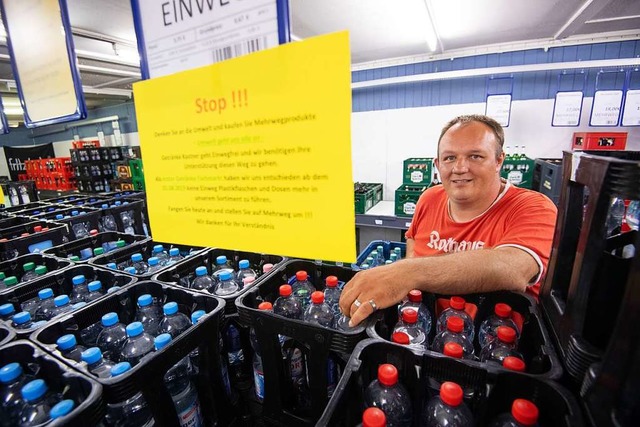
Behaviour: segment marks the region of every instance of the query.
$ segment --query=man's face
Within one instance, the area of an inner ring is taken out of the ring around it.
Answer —
[[[451,127],[443,136],[440,142],[439,154],[436,165],[440,173],[444,188],[452,202],[465,205],[484,204],[490,204],[496,197],[495,191],[490,191],[497,186],[499,190],[499,173],[504,157],[503,153],[496,159],[497,142],[493,133],[487,126],[479,122],[470,122],[461,125],[457,124]]]

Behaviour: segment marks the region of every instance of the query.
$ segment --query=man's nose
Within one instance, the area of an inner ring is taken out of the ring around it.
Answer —
[[[454,164],[453,171],[455,173],[464,173],[468,171],[468,163],[467,159],[461,158],[457,158]]]

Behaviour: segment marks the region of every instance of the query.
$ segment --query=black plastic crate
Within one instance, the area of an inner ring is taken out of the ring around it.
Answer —
[[[101,248],[103,243],[114,241],[123,240],[127,246],[147,239],[145,236],[132,235],[116,232],[104,232],[76,240],[54,247],[47,249],[42,253],[63,259],[67,259],[72,256],[80,256],[80,250],[87,249]],[[86,263],[92,260],[96,257],[92,255],[90,258],[82,259],[74,262],[77,264]],[[120,248],[110,251],[109,253],[122,250]]]
[[[385,259],[389,259],[391,252],[396,248],[400,248],[402,258],[406,258],[406,243],[400,242],[387,241],[379,240],[375,240],[369,243],[369,244],[357,257],[356,263],[352,265],[352,268],[358,269],[361,264],[365,262],[366,259],[372,251],[376,250],[377,246],[383,246],[383,250]]]
[[[0,347],[0,366],[15,362],[20,363],[24,372],[37,378],[43,379],[50,389],[61,394],[61,399],[71,399],[75,402],[74,410],[69,414],[46,425],[49,426],[79,426],[98,425],[104,415],[104,406],[102,398],[102,386],[97,382],[69,368],[55,358],[45,353],[31,342],[22,340]]]
[[[51,205],[48,201],[46,202],[41,201],[37,202],[33,202],[28,204],[6,207],[0,210],[6,213],[17,214],[18,212],[32,209],[45,207]]]
[[[27,217],[31,217],[39,215],[45,213],[54,211],[60,209],[68,207],[66,205],[47,203],[48,204],[43,204],[26,209],[21,210],[12,212],[13,215]],[[23,206],[29,206],[28,204]]]
[[[437,393],[437,384],[446,381],[457,382],[465,391],[465,402],[471,410],[478,426],[488,425],[497,415],[510,411],[513,400],[519,398],[529,399],[540,409],[539,425],[547,426],[568,427],[583,426],[583,421],[579,406],[572,395],[561,386],[553,382],[528,375],[512,372],[489,371],[478,363],[465,364],[458,360],[435,354],[417,354],[406,347],[374,339],[362,342],[356,347],[334,394],[317,425],[322,426],[353,426],[361,422],[364,409],[363,391],[377,376],[378,365],[391,362],[398,370],[399,380],[407,389],[411,397],[413,412],[413,426],[420,425],[421,412],[426,400]]]
[[[77,224],[84,224],[87,232],[93,229],[97,230],[101,214],[99,210],[87,207],[67,207],[67,208],[57,210],[54,212],[38,215],[37,218],[42,218],[48,220],[57,221],[55,222],[66,224],[69,232],[68,239],[71,240],[75,240],[82,237],[77,235],[74,230],[74,226]],[[77,215],[73,216],[74,211],[78,213]]]
[[[98,206],[93,206],[97,203],[112,200],[109,198],[100,196],[92,195],[94,196],[89,196],[77,199],[77,200],[65,202],[66,205],[75,206],[90,207],[100,207]]]
[[[481,349],[478,342],[478,333],[481,323],[487,318],[494,313],[495,304],[500,303],[508,304],[513,310],[521,315],[523,319],[523,323],[520,337],[518,341],[518,350],[523,356],[529,374],[551,379],[559,379],[562,374],[562,366],[558,358],[540,312],[535,301],[531,296],[521,293],[506,291],[500,291],[491,293],[462,295],[466,302],[476,305],[477,311],[474,320],[474,352],[478,361]],[[374,316],[378,319],[366,329],[370,337],[389,341],[395,325],[398,321],[398,313],[397,306],[392,306],[379,312]],[[430,346],[435,336],[437,319],[436,300],[440,298],[446,299],[450,297],[423,292],[423,302],[431,314],[432,324],[428,337]],[[427,354],[437,354],[428,349]],[[493,364],[499,370],[503,370],[503,368]],[[464,359],[462,363],[468,362]]]
[[[25,254],[41,252],[44,250],[61,244],[68,232],[66,225],[53,222],[43,221],[36,221],[25,224],[0,231],[0,261],[4,261],[12,259]],[[45,231],[34,232],[34,227],[40,227]],[[12,237],[16,235],[21,236],[22,232],[31,234],[23,237]]]
[[[262,265],[266,263],[272,263],[274,266],[272,271],[280,267],[285,260],[283,256],[270,255],[221,249],[208,249],[185,260],[154,276],[154,280],[177,285],[184,287],[189,288],[195,276],[195,269],[200,266],[205,266],[210,275],[215,267],[216,258],[222,255],[226,256],[229,263],[232,268],[237,271],[238,267],[238,262],[243,259],[247,259],[250,263],[250,267],[256,271],[257,275],[256,281],[249,287],[244,288],[237,292],[228,296],[221,296],[227,303],[225,309],[228,314],[236,312],[235,299],[246,292],[253,287],[258,285],[264,281],[269,274],[264,275],[262,272]]]
[[[131,254],[140,253],[146,262],[152,256],[153,248],[156,244],[162,244],[167,252],[172,248],[178,248],[182,257],[189,257],[199,253],[206,248],[179,245],[154,241],[150,239],[146,239],[132,244],[116,252],[111,252],[94,258],[91,262],[92,265],[100,266],[105,268],[108,263],[115,263],[119,270],[123,269],[125,265],[128,265],[131,259]],[[139,279],[149,279],[153,276],[164,271],[171,266],[165,266],[157,271],[140,275],[130,275]],[[128,275],[130,273],[121,272]]]
[[[16,334],[11,329],[6,327],[2,324],[0,324],[0,347],[10,342],[15,338]]]
[[[99,193],[110,190],[110,185],[108,177],[93,177],[89,178],[83,178],[77,179],[76,185],[79,191],[87,193]]]
[[[8,228],[33,222],[33,219],[29,217],[19,216],[13,216],[0,219],[0,230]]]
[[[145,210],[144,201],[134,199],[130,200],[118,200],[107,203],[97,202],[91,205],[102,210],[102,216],[112,215],[115,220],[118,231],[124,233],[149,236],[148,225],[144,214]],[[134,223],[129,229],[124,219],[127,215],[133,218]],[[102,207],[103,204],[108,204],[107,208]]]
[[[540,176],[539,187],[533,189],[536,190],[550,198],[557,206],[559,202],[560,194],[562,186],[562,159],[536,159],[536,169],[540,167]]]
[[[140,295],[149,294],[161,304],[171,301],[177,302],[181,312],[189,316],[194,310],[204,310],[208,313],[196,324],[177,337],[161,351],[153,353],[135,366],[127,373],[115,378],[102,379],[94,378],[103,386],[105,402],[112,403],[127,399],[139,392],[142,393],[157,423],[163,425],[177,425],[174,421],[177,417],[173,402],[164,384],[164,373],[183,358],[188,356],[192,351],[198,349],[200,357],[199,376],[195,384],[200,401],[200,407],[207,425],[211,425],[217,416],[220,425],[228,425],[234,417],[234,411],[225,391],[220,370],[221,362],[221,350],[219,344],[219,332],[224,314],[224,301],[218,298],[151,281],[143,281],[118,291],[101,300],[49,324],[34,333],[30,338],[66,364],[81,372],[87,373],[86,365],[62,357],[56,347],[56,341],[61,335],[74,334],[81,343],[79,331],[101,320],[102,315],[111,312],[117,312],[121,323],[126,324],[134,321],[137,300]]]
[[[40,254],[27,254],[4,262],[0,262],[0,272],[4,273],[6,277],[14,276],[19,280],[19,284],[16,287],[33,281],[23,282],[20,281],[23,274],[24,274],[23,265],[32,261],[36,266],[43,265],[47,268],[47,273],[44,275],[33,280],[38,280],[48,276],[66,268],[72,265],[72,262],[65,260],[61,260],[53,257]],[[5,292],[4,290],[0,290],[0,293]]]
[[[85,199],[90,196],[86,194],[75,194],[71,195],[65,196],[55,198],[47,199],[47,202],[55,204],[57,204],[74,205],[77,201],[85,200]]]

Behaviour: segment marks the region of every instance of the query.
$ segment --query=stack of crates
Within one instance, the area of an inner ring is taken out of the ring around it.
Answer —
[[[562,159],[536,159],[534,173],[532,189],[544,194],[552,200],[557,207],[559,202],[562,180]]]
[[[116,164],[125,159],[128,155],[129,147],[89,147],[89,148],[70,149],[71,159],[78,182],[78,190],[86,193],[107,192],[111,191],[111,182],[116,176]]]
[[[354,187],[355,214],[363,214],[369,210],[379,202],[382,200],[383,194],[383,185],[380,183],[363,183],[355,182]]]
[[[534,160],[529,158],[523,154],[516,154],[512,155],[507,155],[504,160],[500,176],[508,181],[512,184],[522,188],[532,189],[532,185],[534,172]]]
[[[413,217],[418,200],[423,192],[432,184],[437,182],[436,169],[433,162],[434,158],[410,158],[403,161],[403,183],[395,192],[395,215],[402,217]]]
[[[133,186],[133,190],[144,191],[145,187],[144,175],[142,159],[129,159],[129,166],[131,174],[132,182]]]
[[[25,160],[25,165],[26,179],[34,181],[36,186],[39,190],[48,190],[71,191],[76,189],[76,178],[74,169],[71,163],[71,158],[67,157],[30,160]]]

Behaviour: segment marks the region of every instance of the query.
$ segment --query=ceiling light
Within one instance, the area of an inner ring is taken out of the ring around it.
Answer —
[[[433,22],[429,8],[428,4],[428,0],[424,0],[424,8],[426,15],[425,25],[424,26],[427,45],[430,51],[433,52],[437,49],[438,39]]]

